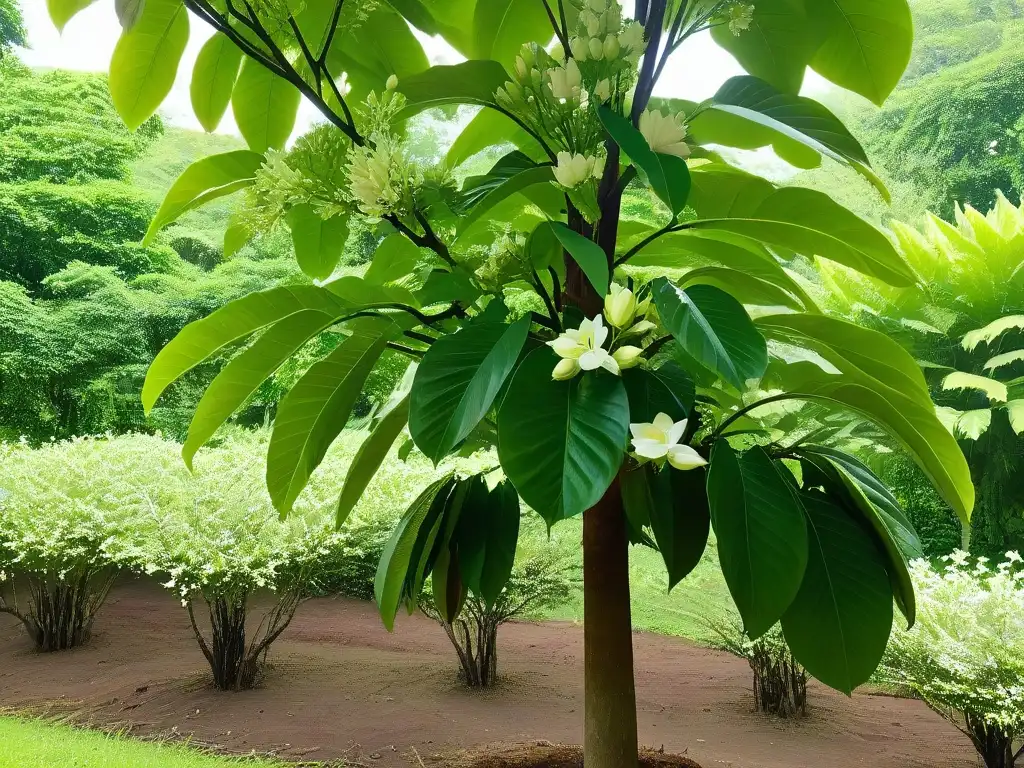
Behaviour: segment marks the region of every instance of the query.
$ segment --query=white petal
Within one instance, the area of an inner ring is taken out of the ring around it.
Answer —
[[[653,424],[647,423],[635,423],[630,425],[630,429],[631,433],[634,438],[659,442],[668,445],[665,438],[665,434]]]
[[[612,355],[605,353],[605,357],[600,365],[611,373],[618,376],[621,372],[619,364]]]
[[[678,443],[685,433],[689,421],[685,419],[674,424],[668,431],[668,443],[674,445]]]
[[[576,341],[566,336],[560,336],[553,341],[547,343],[560,357],[567,359],[576,359],[587,350]]]
[[[672,418],[667,413],[658,413],[653,421],[653,425],[665,434],[667,435],[673,427],[674,423]]]
[[[706,465],[707,461],[692,447],[684,445],[676,445],[668,449],[667,453],[669,463],[675,468],[681,470],[690,470]]]
[[[668,446],[659,441],[640,439],[633,439],[634,452],[641,457],[654,460],[665,457],[669,450]]]
[[[594,349],[584,352],[578,359],[581,368],[586,371],[596,370],[604,365],[606,359],[610,359],[610,355],[605,350],[599,349]]]

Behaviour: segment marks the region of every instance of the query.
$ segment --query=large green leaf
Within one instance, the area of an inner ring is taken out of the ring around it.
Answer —
[[[336,525],[340,528],[357,504],[396,440],[408,423],[410,397],[406,395],[382,416],[368,437],[363,441],[348,469],[336,509]]]
[[[723,439],[719,439],[713,448],[707,482],[711,516],[717,540],[719,558],[724,577],[743,620],[746,632],[754,640],[772,628],[790,606],[803,581],[808,555],[808,533],[803,510],[795,489],[782,474],[784,470],[759,446],[739,454]]]
[[[141,17],[131,29],[123,32],[115,48],[110,64],[109,85],[113,104],[129,129],[134,131],[153,115],[172,89],[189,37],[189,19],[182,0],[148,0]]]
[[[758,379],[765,373],[768,362],[766,341],[757,330],[743,306],[730,295],[710,285],[696,285],[684,291],[663,277],[653,283],[652,295],[663,324],[689,356],[739,390],[744,390],[747,380]]]
[[[804,0],[757,0],[753,5],[753,21],[748,29],[735,36],[726,24],[715,25],[712,29],[712,36],[719,45],[732,53],[747,72],[769,82],[780,90],[795,94],[800,91],[807,66],[823,40],[823,32],[808,14]]]
[[[384,351],[395,325],[387,320],[367,318],[350,324],[352,334],[327,357],[314,365],[291,389],[280,403],[274,425],[267,458],[267,486],[274,505],[283,514],[288,513],[330,446],[346,424],[367,377]]]
[[[407,19],[410,24],[427,34],[440,36],[464,56],[470,57],[474,54],[473,27],[474,10],[478,0],[448,0],[442,3],[432,2],[432,0],[386,0],[390,5]]]
[[[464,502],[455,539],[462,580],[467,588],[482,598],[488,606],[492,607],[511,577],[517,547],[520,522],[520,509],[519,498],[512,484],[506,481],[499,484],[492,490],[488,490],[486,480],[480,476]]]
[[[845,493],[850,507],[859,510],[876,534],[887,556],[886,568],[890,575],[896,599],[910,626],[914,625],[916,614],[916,599],[908,565],[911,560],[925,557],[921,542],[912,524],[904,514],[898,502],[886,486],[867,466],[851,455],[828,447],[806,445],[793,452],[799,457],[810,462]]]
[[[549,525],[582,513],[600,500],[613,481],[623,461],[629,422],[629,403],[621,378],[602,372],[590,372],[567,382],[554,382],[550,376],[559,358],[546,346],[534,351],[524,360],[513,377],[498,416],[498,449],[501,466],[525,502],[543,516]]]
[[[702,219],[686,224],[692,228],[722,230],[745,236],[808,256],[817,256],[838,262],[897,287],[907,287],[915,284],[917,277],[889,239],[880,231],[820,192],[797,187],[787,187],[776,190],[757,205],[734,213],[735,218]]]
[[[596,243],[571,229],[561,222],[550,222],[552,230],[567,252],[579,266],[599,296],[603,298],[609,290],[610,278],[610,270],[606,254]]]
[[[689,417],[695,401],[695,386],[693,381],[679,365],[673,361],[669,361],[657,369],[639,367],[623,371],[622,376],[627,392],[630,410],[630,423],[651,423],[659,413],[666,413],[676,422]]]
[[[84,9],[93,4],[97,0],[46,0],[48,12],[55,26],[62,32],[69,20],[79,12]]]
[[[502,64],[491,60],[472,60],[449,66],[435,66],[400,81],[399,90],[408,99],[405,107],[398,115],[399,119],[409,117],[431,108],[454,104],[465,104],[483,106],[492,106],[496,104],[494,95],[509,78]]]
[[[768,338],[813,349],[842,371],[847,372],[856,369],[926,406],[931,407],[930,392],[920,367],[911,354],[886,334],[841,319],[818,314],[789,313],[760,317],[755,323]]]
[[[523,153],[515,151],[499,160],[486,175],[467,178],[464,183],[456,213],[467,213],[458,225],[458,232],[464,232],[501,202],[513,195],[521,193],[551,215],[556,215],[564,209],[564,197],[550,182],[554,181],[553,167],[549,164],[539,166]]]
[[[205,43],[198,56],[193,71],[190,89],[191,103],[195,114],[200,123],[207,132],[213,132],[219,125],[231,101],[231,97],[242,61],[242,50],[223,33],[218,32]]]
[[[466,126],[452,144],[446,157],[447,164],[453,168],[461,164],[467,159],[489,147],[500,144],[512,144],[536,161],[546,159],[546,155],[539,143],[525,130],[505,114],[492,109],[483,109]]]
[[[334,216],[324,221],[308,203],[302,203],[291,208],[285,217],[291,232],[297,262],[304,273],[311,278],[318,280],[324,280],[330,277],[340,261],[349,232],[348,218],[344,216]]]
[[[416,245],[405,236],[399,233],[393,233],[384,239],[377,248],[364,277],[367,282],[376,285],[386,285],[392,283],[399,282],[416,270],[420,263],[420,252]]]
[[[473,38],[476,55],[472,58],[492,59],[507,66],[512,64],[524,43],[535,41],[545,43],[554,36],[543,4],[532,0],[477,0],[473,23]]]
[[[247,57],[243,62],[231,99],[233,113],[240,132],[253,152],[265,153],[269,149],[283,149],[294,128],[302,94],[292,84],[281,78],[253,59]]]
[[[474,323],[457,333],[444,336],[432,344],[417,369],[413,386],[410,415],[410,431],[417,447],[437,464],[467,437],[489,411],[499,390],[512,370],[527,338],[530,324],[528,316],[512,325],[497,323]]]
[[[325,288],[310,286],[283,286],[265,291],[253,293],[228,303],[205,318],[189,324],[160,351],[149,368],[142,392],[143,404],[147,414],[164,390],[182,375],[231,344],[245,339],[253,333],[295,313],[305,310],[316,310],[339,318],[352,311],[356,304],[339,296]]]
[[[605,106],[599,106],[598,115],[607,132],[647,180],[654,192],[670,210],[674,221],[686,206],[691,186],[689,169],[684,159],[675,156],[660,154],[653,151],[642,134],[628,119]]]
[[[416,549],[417,542],[432,510],[438,512],[434,502],[440,499],[445,502],[456,482],[448,475],[434,482],[421,493],[402,517],[387,544],[379,562],[375,580],[375,599],[383,622],[388,631],[393,631],[397,612],[405,595],[406,582]],[[430,520],[430,526],[436,521]]]
[[[848,694],[871,677],[884,653],[893,622],[893,597],[882,555],[866,531],[841,508],[820,493],[804,493],[801,498],[807,520],[808,551],[806,572],[799,591],[781,620],[785,638],[796,659],[819,681]]]
[[[333,314],[314,310],[305,310],[289,315],[271,327],[251,345],[231,360],[217,375],[206,390],[196,408],[182,452],[186,465],[191,469],[194,455],[214,434],[219,427],[286,361],[292,357],[305,343],[332,324],[335,318]]]
[[[943,390],[973,390],[981,392],[992,402],[1006,402],[1009,397],[1009,390],[1006,384],[995,379],[974,374],[959,371],[955,371],[944,377],[942,384]]]
[[[783,287],[772,281],[737,270],[720,267],[704,267],[687,272],[679,281],[680,287],[685,288],[695,285],[708,285],[713,286],[727,293],[745,305],[750,305],[768,307],[779,306],[798,311],[805,309],[802,301]],[[787,275],[782,284],[788,286],[792,281]]]
[[[764,178],[751,174],[721,163],[714,163],[691,170],[691,181],[692,187],[688,205],[696,212],[698,219],[715,219],[747,216],[776,191],[776,187]]]
[[[914,36],[912,15],[907,0],[813,0],[807,3],[808,12],[824,35],[822,43],[811,61],[811,66],[819,73],[837,85],[857,93],[881,106],[899,82],[910,60]]]
[[[690,134],[699,144],[711,143],[747,149],[773,145],[778,154],[798,167],[815,167],[823,156],[854,168],[872,183],[887,201],[890,195],[884,184],[871,169],[868,156],[858,141],[832,112],[814,100],[779,91],[769,83],[754,76],[739,76],[727,81],[704,109],[690,123]],[[812,150],[812,163],[803,162],[807,147]]]
[[[204,157],[188,166],[170,188],[150,225],[143,242],[147,246],[152,244],[160,230],[178,219],[185,214],[210,202],[250,186],[254,183],[256,174],[266,158],[261,154],[246,150],[238,150]]]

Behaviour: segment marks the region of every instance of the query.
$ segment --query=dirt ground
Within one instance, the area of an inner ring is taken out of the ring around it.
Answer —
[[[442,630],[423,616],[402,617],[394,635],[385,632],[372,604],[340,599],[314,600],[302,606],[292,626],[274,647],[268,676],[262,689],[243,693],[219,693],[207,685],[205,662],[191,634],[187,614],[172,596],[151,583],[119,585],[102,610],[89,647],[46,656],[33,651],[18,624],[0,616],[0,707],[44,707],[73,712],[91,723],[125,724],[146,735],[190,734],[199,741],[231,752],[272,752],[293,760],[350,760],[356,764],[395,768],[413,765],[454,765],[458,761],[438,758],[439,753],[491,743],[534,742],[577,745],[582,739],[582,628],[563,624],[515,624],[502,628],[499,640],[501,685],[485,692],[465,690],[456,679],[456,658]],[[810,693],[810,715],[800,723],[779,722],[753,714],[749,670],[744,661],[669,637],[635,635],[640,736],[643,745],[688,757],[709,768],[970,768],[978,764],[968,740],[919,702],[864,694],[848,698],[814,684]]]

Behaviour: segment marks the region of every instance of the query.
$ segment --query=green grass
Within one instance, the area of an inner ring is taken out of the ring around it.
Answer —
[[[278,768],[282,768],[282,763],[216,757],[179,744],[137,741],[103,733],[54,724],[13,718],[0,718],[0,768],[139,768]]]

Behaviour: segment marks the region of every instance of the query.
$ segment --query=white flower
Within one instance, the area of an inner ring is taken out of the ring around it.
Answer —
[[[585,319],[578,329],[569,329],[547,344],[564,360],[575,361],[581,371],[588,371],[603,368],[616,375],[620,372],[619,363],[603,347],[609,335],[609,329],[604,326],[602,318],[599,314],[593,320]],[[559,363],[552,376],[570,378],[569,371],[576,371],[573,367]]]
[[[563,67],[559,67],[549,70],[548,74],[551,91],[556,99],[575,99],[579,98],[582,79],[578,65],[574,59],[570,59]]]
[[[600,102],[607,102],[611,97],[611,85],[610,80],[606,78],[598,82],[594,90],[594,94]]]
[[[634,453],[640,458],[657,461],[665,459],[675,468],[681,470],[690,470],[706,465],[707,461],[694,449],[687,445],[679,445],[679,441],[685,433],[688,420],[673,423],[672,418],[664,413],[659,413],[652,423],[635,423],[630,425]]]
[[[642,51],[645,45],[644,36],[644,27],[638,21],[631,21],[617,38],[621,48],[631,52]]]
[[[685,142],[687,131],[685,123],[680,116],[666,116],[659,110],[648,110],[641,115],[639,123],[639,129],[653,151],[685,158],[690,155],[690,148]]]
[[[1006,561],[1012,564],[1015,563],[1024,563],[1024,557],[1021,556],[1021,554],[1015,551],[1010,551],[1005,554]]]
[[[632,291],[616,283],[611,283],[609,293],[605,296],[604,309],[604,316],[612,326],[621,329],[631,326],[636,315],[637,305],[637,299]]]
[[[574,155],[563,150],[557,154],[557,164],[554,170],[556,181],[562,186],[570,189],[591,178],[600,178],[604,171],[605,161],[604,156],[594,157],[589,157],[579,154]]]
[[[350,162],[348,168],[350,185],[349,191],[363,212],[372,216],[381,216],[393,206],[400,199],[400,193],[394,186],[392,176],[399,174],[394,167],[396,160],[395,155],[384,146],[373,149],[362,147],[353,148],[350,154]]]
[[[398,79],[396,74],[392,74],[386,82],[386,90],[393,91],[397,89],[398,85]]]

